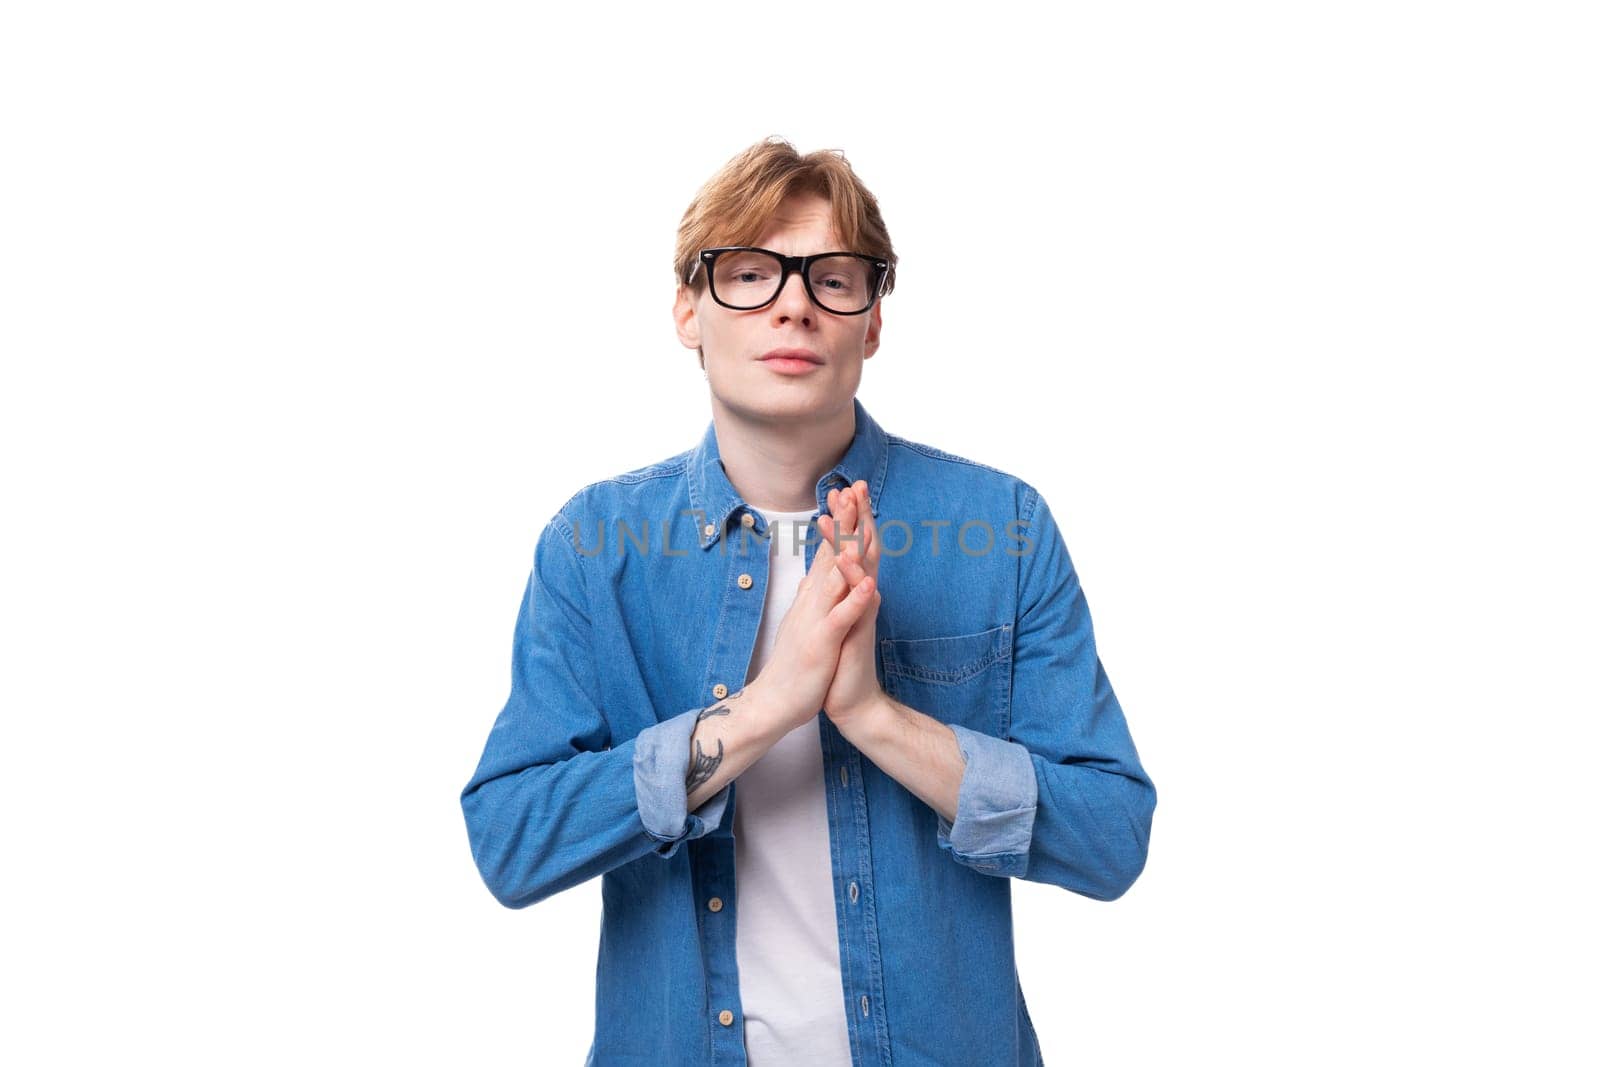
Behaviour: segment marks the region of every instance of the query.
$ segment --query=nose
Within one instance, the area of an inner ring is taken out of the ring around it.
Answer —
[[[804,280],[799,273],[795,272],[788,277],[770,309],[775,325],[796,321],[807,327],[814,325],[817,309],[811,301],[804,287]]]

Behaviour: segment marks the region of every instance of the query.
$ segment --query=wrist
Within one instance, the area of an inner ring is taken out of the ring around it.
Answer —
[[[858,745],[857,738],[870,742],[893,734],[902,724],[902,707],[880,689],[860,705],[837,715],[830,710],[830,716],[845,737]]]
[[[744,687],[738,703],[744,705],[741,726],[748,738],[764,750],[779,739],[795,725],[796,713],[789,702],[783,700],[759,676]]]

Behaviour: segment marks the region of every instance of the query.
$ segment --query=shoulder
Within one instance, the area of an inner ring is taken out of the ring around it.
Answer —
[[[656,520],[660,506],[669,506],[675,498],[683,493],[684,475],[693,452],[689,449],[657,461],[590,482],[570,494],[549,520],[550,526],[570,536],[574,527],[591,524],[597,519],[609,520],[633,515]]]
[[[889,453],[889,476],[891,488],[897,495],[916,496],[936,495],[944,499],[957,499],[964,505],[981,505],[991,508],[1008,509],[1019,518],[1027,519],[1037,506],[1039,495],[1034,486],[1013,472],[921,442],[886,433],[885,437]]]

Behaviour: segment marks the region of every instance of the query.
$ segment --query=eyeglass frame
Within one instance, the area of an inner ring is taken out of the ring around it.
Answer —
[[[703,262],[706,266],[707,288],[714,301],[719,305],[731,310],[746,311],[760,310],[774,303],[781,295],[790,275],[798,272],[809,300],[820,309],[834,315],[847,316],[863,314],[871,310],[881,297],[888,277],[888,262],[884,259],[863,253],[841,250],[823,252],[805,256],[788,256],[773,250],[755,246],[724,246],[699,250],[694,266],[685,281],[685,285],[693,283],[695,272]],[[741,307],[727,303],[716,293],[713,270],[716,259],[727,252],[761,252],[780,261],[782,271],[779,283],[771,297],[763,303],[749,307]],[[856,311],[836,311],[820,302],[811,286],[809,267],[813,261],[836,256],[846,256],[866,261],[874,268],[876,275],[872,287],[872,295],[864,307]]]

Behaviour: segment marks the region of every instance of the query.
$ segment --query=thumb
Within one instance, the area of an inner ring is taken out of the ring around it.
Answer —
[[[837,640],[841,640],[875,601],[877,587],[874,579],[870,576],[866,576],[856,583],[848,595],[830,610],[825,620],[825,624]]]

